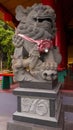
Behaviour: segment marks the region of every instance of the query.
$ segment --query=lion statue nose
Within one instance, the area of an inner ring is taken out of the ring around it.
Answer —
[[[42,78],[46,80],[53,80],[57,78],[57,72],[54,70],[45,70],[42,74]]]

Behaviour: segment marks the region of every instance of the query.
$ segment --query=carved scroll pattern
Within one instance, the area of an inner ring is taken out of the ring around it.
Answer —
[[[49,115],[49,100],[45,99],[41,99],[35,98],[37,99],[27,98],[21,98],[21,110],[22,112],[26,112],[39,115],[42,116]]]

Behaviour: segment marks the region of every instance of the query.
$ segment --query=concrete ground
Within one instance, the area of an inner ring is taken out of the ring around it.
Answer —
[[[10,116],[0,116],[0,130],[7,130],[7,123],[10,119]]]
[[[7,123],[10,119],[11,121],[12,115],[16,110],[17,108],[17,100],[16,96],[15,96],[11,93],[0,93],[0,130],[7,130]]]

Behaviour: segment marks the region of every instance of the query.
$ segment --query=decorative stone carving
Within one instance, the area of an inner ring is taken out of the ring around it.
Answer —
[[[61,55],[60,55],[58,47],[54,47],[53,44],[53,40],[55,36],[56,32],[56,22],[55,24],[56,16],[55,11],[50,6],[44,5],[40,3],[41,4],[35,4],[31,7],[27,7],[26,9],[21,6],[17,6],[16,11],[16,18],[19,22],[19,23],[15,31],[15,33],[13,39],[13,43],[15,47],[15,49],[12,61],[12,66],[15,78],[14,76],[14,79],[17,81],[25,81],[44,82],[48,82],[46,81],[57,79],[57,67],[58,65],[61,61]]]
[[[39,99],[35,98],[37,99],[29,98],[21,98],[21,110],[22,112],[26,112],[39,115],[42,116],[49,115],[49,100],[45,99]]]

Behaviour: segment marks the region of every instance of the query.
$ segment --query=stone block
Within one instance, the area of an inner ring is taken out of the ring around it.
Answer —
[[[40,89],[45,89],[50,90],[54,89],[57,85],[58,83],[58,79],[56,79],[51,81],[45,82],[37,82],[23,81],[19,82],[20,87],[23,88],[27,88]]]
[[[11,120],[13,121],[8,122],[7,126],[7,130],[63,130],[61,126],[57,127],[51,127],[42,125],[38,125],[24,122],[24,123],[17,121]]]
[[[7,126],[7,130],[32,130],[32,127],[28,125],[27,126],[23,123],[14,121],[13,120],[9,122],[8,122]],[[26,122],[26,124],[27,124],[27,123]]]

